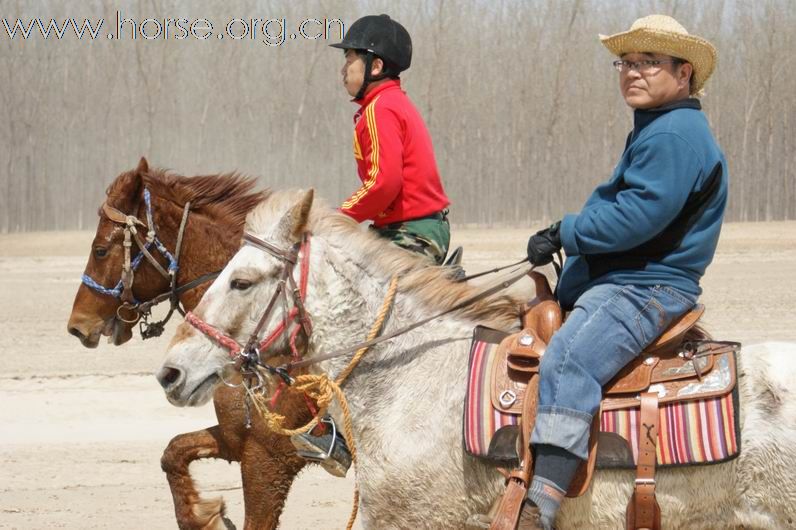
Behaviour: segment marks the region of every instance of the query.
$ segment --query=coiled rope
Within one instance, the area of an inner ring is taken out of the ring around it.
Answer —
[[[293,384],[287,387],[287,391],[302,393],[317,402],[318,410],[314,417],[305,425],[294,429],[284,428],[285,417],[269,409],[266,404],[267,397],[254,394],[244,385],[255,408],[271,431],[286,436],[305,433],[313,429],[325,414],[333,398],[337,399],[342,411],[344,420],[343,431],[344,437],[351,454],[356,479],[358,472],[357,452],[353,436],[353,425],[349,407],[341,386],[356,367],[370,347],[366,346],[356,351],[348,365],[333,382],[326,374],[305,374],[296,376]],[[368,341],[375,339],[382,331],[382,327],[391,308],[397,291],[398,279],[397,275],[392,277],[390,284],[381,308],[367,338]],[[346,528],[351,530],[357,516],[360,492],[356,480],[355,485],[352,510]]]

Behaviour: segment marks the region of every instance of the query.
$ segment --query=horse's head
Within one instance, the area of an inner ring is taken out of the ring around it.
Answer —
[[[110,336],[114,345],[119,345],[131,339],[136,314],[122,308],[120,296],[89,287],[84,281],[78,289],[68,323],[68,332],[78,338],[84,346],[91,348],[97,347],[101,335]],[[99,220],[83,277],[89,278],[109,291],[119,284],[125,260],[124,239],[124,225],[112,220],[100,207]],[[142,158],[137,168],[119,175],[107,190],[106,204],[121,213],[141,218],[143,207],[143,177],[149,170],[146,159]],[[143,297],[162,288],[163,278],[144,272],[136,275],[135,295]],[[136,249],[134,244],[130,251],[135,255]]]
[[[243,346],[255,330],[259,328],[261,336],[266,336],[283,322],[284,299],[273,295],[279,289],[291,289],[284,274],[291,271],[296,279],[299,274],[299,261],[305,256],[299,256],[297,247],[307,226],[314,195],[313,191],[293,192],[274,195],[252,211],[247,219],[247,232],[273,246],[271,253],[250,245],[244,245],[230,260],[219,276],[206,292],[193,313],[196,320]],[[186,321],[179,326],[169,347],[163,364],[156,376],[171,403],[180,406],[195,406],[203,404],[211,398],[216,385],[221,382],[220,374],[231,361],[229,345],[225,347],[217,341],[211,341]],[[269,353],[289,351],[289,333],[282,333],[268,346]],[[270,304],[273,308],[259,327],[257,327]],[[288,292],[286,304],[293,306]]]

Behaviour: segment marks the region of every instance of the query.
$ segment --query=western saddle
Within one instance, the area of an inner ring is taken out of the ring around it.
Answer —
[[[700,381],[714,369],[714,359],[729,352],[721,343],[701,342],[698,356],[689,341],[707,338],[696,325],[705,308],[697,304],[693,309],[675,320],[662,334],[605,386],[601,411],[640,407],[640,424],[644,426],[639,438],[635,486],[626,511],[626,528],[659,530],[661,514],[655,495],[656,446],[658,438],[659,405],[674,401],[710,397],[710,392],[683,398],[677,392],[695,381]],[[524,306],[523,330],[502,339],[493,359],[491,389],[492,406],[497,410],[521,415],[519,434],[508,442],[496,434],[489,446],[490,451],[505,451],[510,443],[520,465],[508,473],[507,487],[490,528],[497,530],[515,530],[532,472],[533,462],[529,441],[535,418],[538,393],[538,377],[539,365],[547,344],[563,320],[562,310],[552,294],[547,278],[533,271],[531,277],[536,285],[536,298]],[[599,412],[592,423],[588,460],[583,462],[567,493],[568,497],[577,497],[587,490],[595,467],[600,420]],[[733,383],[735,375],[734,358],[731,352]]]

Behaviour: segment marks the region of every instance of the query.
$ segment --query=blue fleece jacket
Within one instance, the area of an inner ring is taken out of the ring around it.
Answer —
[[[558,298],[565,309],[571,309],[580,295],[592,286],[605,283],[628,285],[667,285],[697,296],[701,293],[699,282],[715,253],[727,200],[728,177],[725,158],[711,132],[698,100],[688,99],[655,109],[634,111],[634,128],[628,138],[625,150],[610,180],[598,186],[579,213],[566,215],[560,226],[561,239],[567,257],[557,289]]]

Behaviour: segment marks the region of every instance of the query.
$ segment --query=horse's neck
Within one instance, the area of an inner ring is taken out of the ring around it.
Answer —
[[[445,316],[370,348],[344,382],[343,388],[359,454],[363,480],[367,482],[377,477],[385,458],[394,458],[389,449],[392,438],[405,436],[401,429],[411,430],[412,444],[451,445],[445,432],[455,432],[463,400],[472,323],[454,315]],[[319,315],[314,314],[312,354],[320,354],[351,346],[365,340],[382,306],[390,281],[389,277],[364,274],[366,268],[354,263],[335,263],[340,271],[361,270],[360,274],[329,282],[314,294],[326,301]],[[402,293],[399,288],[393,307],[384,323],[382,334],[391,332],[416,322],[438,311],[410,293]],[[352,353],[315,364],[311,369],[314,373],[324,373],[334,380],[347,368],[353,357]],[[341,404],[335,404],[331,411],[340,426],[346,420]]]
[[[313,349],[317,352],[325,352],[365,340],[371,325],[379,309],[376,299],[385,293],[386,286],[383,279],[372,274],[354,260],[345,259],[332,253],[322,251],[316,255],[313,251],[310,268],[310,279],[306,303],[313,316]],[[316,238],[313,242],[313,248],[327,244]],[[333,361],[328,367],[331,375],[339,363]]]
[[[235,230],[227,219],[214,217],[206,210],[201,213],[190,211],[188,221],[183,236],[179,262],[178,285],[183,285],[205,274],[220,271],[239,248],[242,229]],[[175,254],[179,228],[184,210],[169,201],[159,200],[153,197],[153,209],[159,237],[169,251]],[[191,310],[197,305],[212,281],[208,281],[183,294],[180,298],[186,309]],[[146,212],[142,210],[141,215],[145,218]]]
[[[330,267],[331,271],[315,293],[310,293],[309,298],[319,297],[320,306],[316,315],[316,337],[313,341],[313,353],[320,354],[346,347],[365,340],[376,322],[385,300],[391,279],[387,274],[377,272],[353,259],[326,259],[324,264],[315,264]],[[447,315],[428,324],[371,348],[364,356],[356,374],[399,371],[409,362],[423,365],[424,359],[413,360],[412,356],[418,356],[446,341],[466,339],[471,333],[473,324],[454,315]],[[429,307],[415,295],[403,293],[399,289],[380,333],[388,333],[421,320],[440,310]],[[341,373],[349,363],[353,355],[349,354],[320,363],[315,369],[334,377]],[[379,392],[374,385],[365,384],[363,390],[367,392]]]

